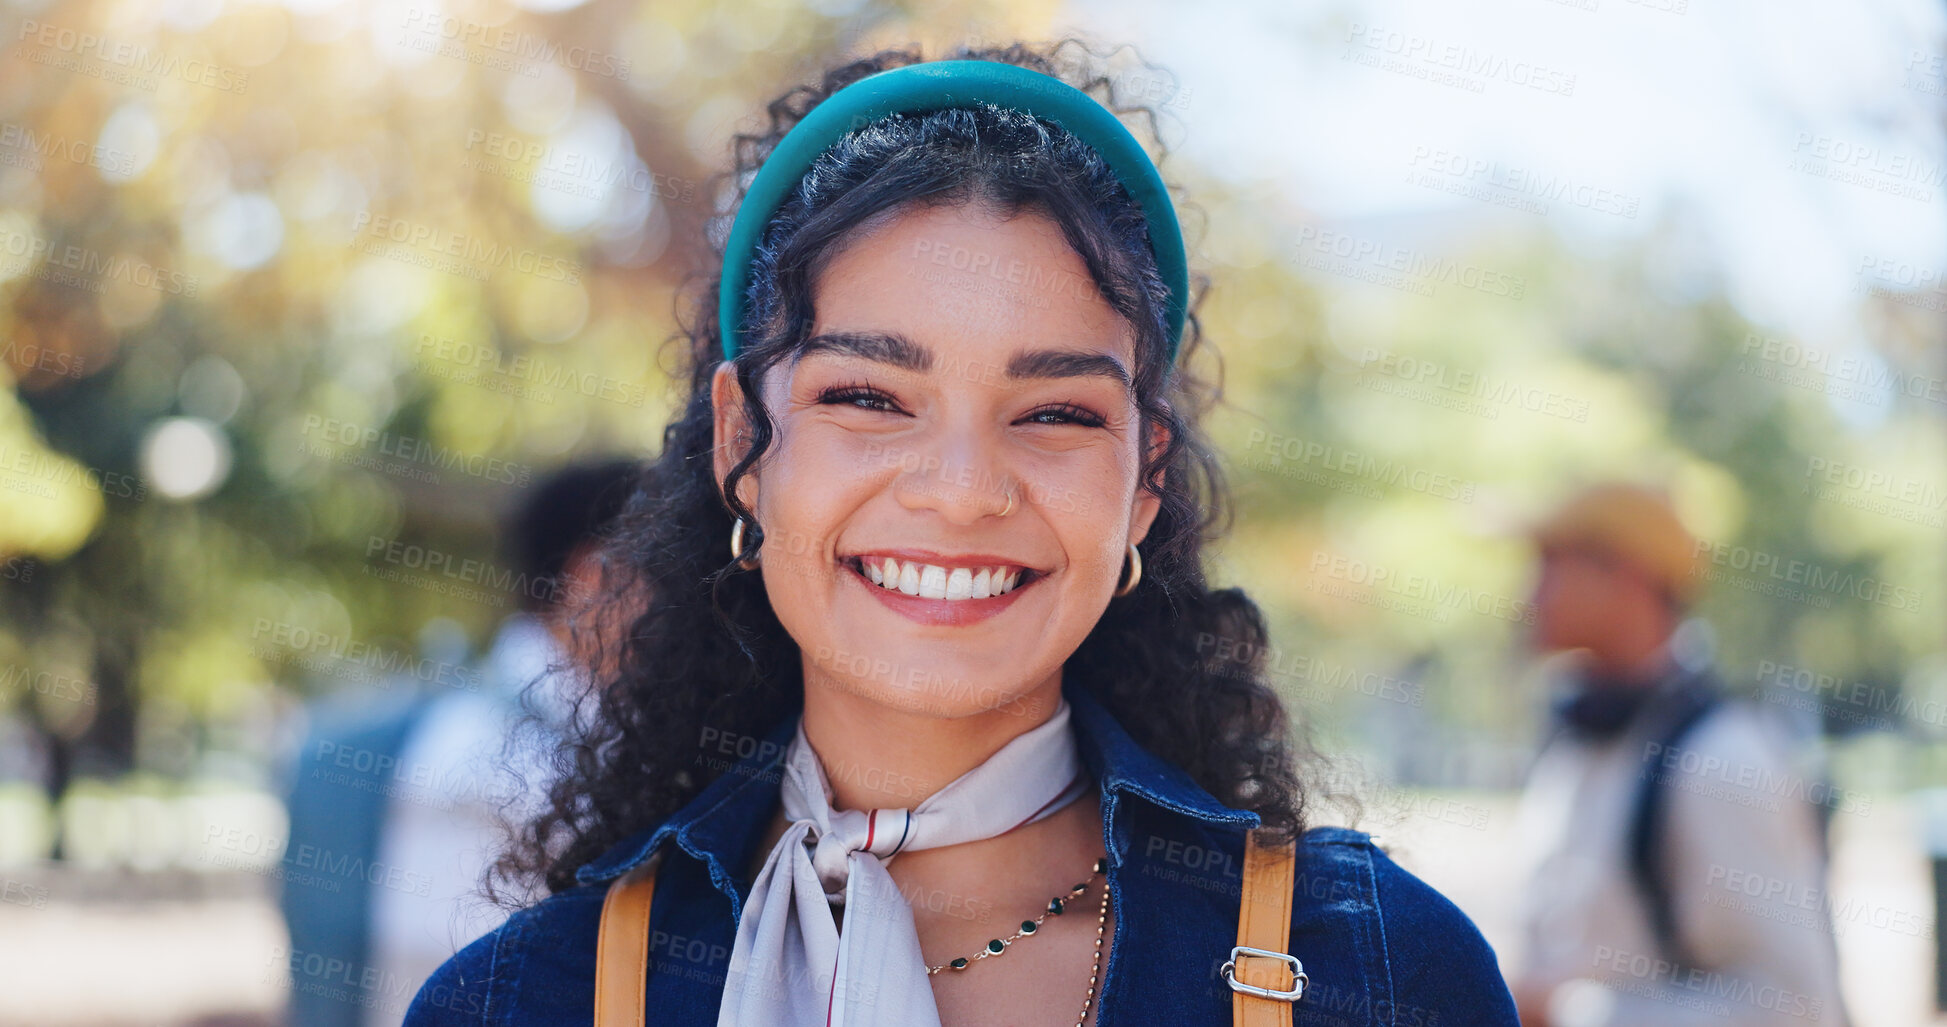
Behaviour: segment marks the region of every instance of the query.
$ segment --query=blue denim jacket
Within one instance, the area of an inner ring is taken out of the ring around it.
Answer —
[[[779,767],[797,722],[793,715],[667,821],[616,846],[578,872],[580,886],[552,895],[460,951],[424,984],[407,1012],[406,1027],[589,1025],[599,916],[608,883],[669,842],[658,875],[652,914],[648,1022],[659,1027],[714,1026],[738,919],[753,882],[745,876],[779,801]],[[1232,1024],[1231,990],[1218,972],[1236,941],[1245,830],[1260,823],[1257,814],[1224,806],[1180,769],[1141,748],[1103,706],[1078,688],[1066,690],[1080,751],[1100,789],[1114,924],[1097,1026]],[[1468,916],[1354,830],[1316,827],[1300,842],[1289,951],[1301,960],[1311,984],[1294,1007],[1294,1025],[1444,1027],[1517,1025],[1516,1011],[1491,949]]]

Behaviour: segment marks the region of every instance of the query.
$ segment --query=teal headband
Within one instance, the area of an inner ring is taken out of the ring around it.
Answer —
[[[891,114],[927,112],[985,102],[1026,112],[1053,122],[1098,152],[1144,212],[1156,264],[1169,293],[1167,311],[1168,359],[1174,362],[1187,311],[1187,262],[1180,230],[1168,192],[1147,153],[1116,117],[1087,94],[1051,76],[1010,64],[973,59],[919,63],[876,73],[848,85],[820,103],[786,134],[759,170],[745,196],[727,241],[720,287],[719,320],[725,359],[733,359],[741,344],[743,303],[750,263],[768,220],[818,157],[850,131]]]

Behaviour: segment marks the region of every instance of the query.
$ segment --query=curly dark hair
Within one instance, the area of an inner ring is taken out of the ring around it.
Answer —
[[[855,129],[820,157],[767,224],[750,275],[746,340],[734,362],[753,442],[723,482],[713,472],[712,376],[723,357],[716,315],[719,274],[702,275],[678,337],[688,381],[686,402],[601,553],[603,586],[573,618],[585,686],[570,740],[556,745],[546,808],[517,828],[513,846],[490,871],[489,881],[559,891],[575,886],[575,872],[621,840],[657,825],[723,771],[700,758],[700,739],[761,735],[803,708],[801,651],[773,613],[760,578],[731,561],[726,543],[736,517],[757,520],[736,496],[736,485],[774,438],[756,382],[808,339],[818,271],[861,226],[915,207],[979,203],[1005,215],[1029,209],[1057,223],[1104,297],[1137,333],[1134,381],[1144,440],[1157,422],[1169,429],[1166,448],[1142,454],[1140,485],[1160,497],[1160,510],[1140,548],[1145,573],[1132,595],[1114,600],[1063,669],[1064,680],[1098,698],[1140,745],[1179,767],[1226,805],[1259,813],[1270,834],[1289,839],[1302,829],[1304,801],[1293,729],[1278,695],[1262,680],[1269,633],[1256,602],[1236,588],[1210,589],[1204,570],[1204,542],[1228,532],[1233,516],[1220,467],[1197,425],[1222,388],[1186,370],[1202,343],[1197,308],[1208,276],[1194,276],[1190,314],[1176,363],[1166,358],[1166,289],[1150,252],[1144,215],[1099,155],[1055,124],[1022,112],[986,105],[888,117]],[[768,129],[733,138],[734,164],[719,186],[734,200],[789,129],[832,93],[869,74],[923,61],[918,49],[898,49],[843,64],[768,104]],[[1099,55],[1072,37],[1054,44],[959,48],[947,58],[1008,62],[1055,76],[1089,93],[1120,117],[1144,116],[1158,152],[1156,110],[1121,102]],[[761,529],[746,539],[746,556],[763,546]]]

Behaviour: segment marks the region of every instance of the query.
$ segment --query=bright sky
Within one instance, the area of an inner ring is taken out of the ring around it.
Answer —
[[[1932,284],[1947,301],[1947,152],[1942,152],[1947,103],[1947,6],[1931,0],[1373,0],[1301,5],[1289,0],[1190,5],[1176,0],[1071,0],[1067,20],[1103,42],[1128,40],[1180,77],[1184,152],[1201,166],[1242,183],[1278,182],[1293,206],[1324,222],[1385,220],[1439,213],[1512,228],[1545,223],[1574,242],[1645,232],[1666,209],[1681,210],[1748,318],[1808,338],[1859,338],[1863,285]],[[1523,189],[1544,191],[1545,215],[1518,208]]]

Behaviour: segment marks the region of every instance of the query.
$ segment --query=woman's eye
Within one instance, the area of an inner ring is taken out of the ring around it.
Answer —
[[[1106,423],[1104,419],[1090,411],[1072,404],[1060,404],[1055,406],[1044,408],[1028,415],[1028,421],[1043,424],[1074,424],[1090,427],[1100,427]],[[1052,420],[1043,420],[1043,418],[1055,418]]]
[[[849,404],[857,406],[861,409],[891,411],[896,409],[896,405],[890,396],[875,389],[852,386],[829,387],[818,394],[817,402],[821,404]]]
[[[850,405],[860,409],[884,412],[899,412],[897,401],[887,393],[871,387],[854,385],[828,387],[817,394],[816,402],[820,404]],[[1072,424],[1087,427],[1102,427],[1106,422],[1102,417],[1084,408],[1068,403],[1043,408],[1028,414],[1024,420],[1029,423],[1048,425]]]

